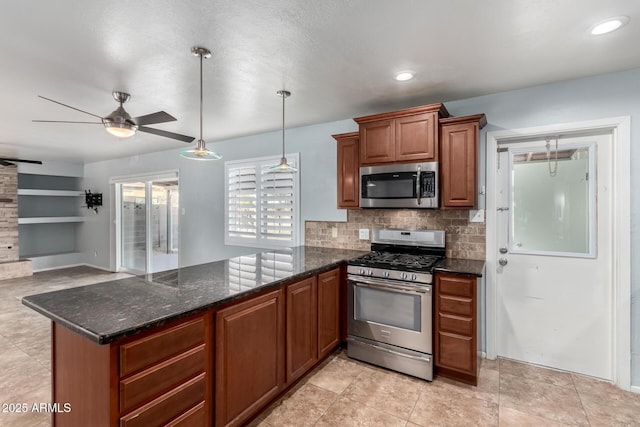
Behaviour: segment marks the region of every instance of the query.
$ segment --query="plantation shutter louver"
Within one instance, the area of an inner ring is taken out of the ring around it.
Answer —
[[[269,172],[269,168],[279,162],[279,157],[266,158],[240,161],[225,162],[226,177],[226,227],[225,244],[263,247],[297,246],[299,213],[298,190],[298,174]],[[297,165],[298,158],[297,154],[287,156],[290,164]]]

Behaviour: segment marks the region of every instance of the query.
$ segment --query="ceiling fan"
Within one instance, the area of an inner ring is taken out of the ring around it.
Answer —
[[[115,100],[120,104],[118,108],[108,115],[103,117],[97,115],[71,106],[40,95],[38,97],[63,106],[92,116],[100,119],[100,122],[70,121],[38,120],[32,122],[57,123],[101,124],[102,124],[109,133],[117,137],[124,138],[132,136],[139,131],[165,137],[189,143],[196,139],[193,137],[179,134],[149,127],[145,125],[176,121],[176,118],[163,111],[158,112],[136,117],[131,117],[121,105],[129,100],[130,94],[118,91],[114,91],[112,94]]]
[[[19,159],[13,158],[8,158],[0,157],[0,166],[14,166],[15,162],[19,162],[35,164],[42,164],[42,161],[34,160]]]

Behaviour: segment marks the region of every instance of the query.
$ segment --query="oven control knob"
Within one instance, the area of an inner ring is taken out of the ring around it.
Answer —
[[[367,272],[368,275],[371,276],[373,275],[373,272],[370,268]]]
[[[388,271],[384,271],[383,273],[383,277],[387,278],[389,277],[389,273]]]
[[[416,274],[411,274],[411,280],[414,281],[418,278],[417,277]]]
[[[407,278],[407,274],[403,272],[403,273],[400,274],[401,279],[404,280]]]
[[[361,268],[359,271],[360,276],[361,275],[364,275],[365,273],[365,269]]]

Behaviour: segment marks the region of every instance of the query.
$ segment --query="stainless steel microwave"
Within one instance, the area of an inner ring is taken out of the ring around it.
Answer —
[[[361,167],[360,172],[361,189],[360,196],[360,208],[438,208],[439,193],[438,186],[438,162],[426,162],[424,163],[411,163]]]

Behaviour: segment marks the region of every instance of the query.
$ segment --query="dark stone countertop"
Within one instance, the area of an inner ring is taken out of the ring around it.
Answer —
[[[329,270],[348,260],[367,253],[362,251],[300,246],[294,248],[271,251],[157,273],[23,297],[23,304],[48,317],[59,324],[98,344],[106,344],[233,301],[246,296],[277,287],[283,284]]]
[[[440,272],[461,274],[472,275],[478,277],[482,277],[485,265],[485,261],[479,260],[463,259],[449,258],[445,258],[435,266],[435,273]]]

